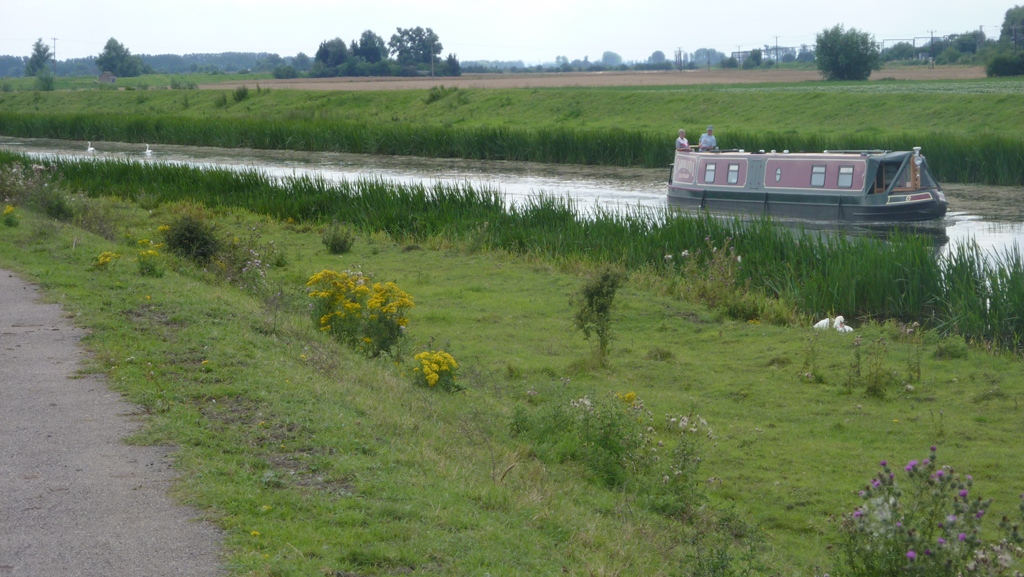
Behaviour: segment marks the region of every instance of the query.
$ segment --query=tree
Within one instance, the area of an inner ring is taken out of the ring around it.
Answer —
[[[1024,37],[1024,6],[1015,6],[1006,11],[1003,25],[1002,26],[999,41],[1002,43],[1011,43],[1016,47]]]
[[[815,54],[818,68],[825,80],[867,80],[872,71],[880,69],[880,56],[872,36],[851,27],[847,32],[841,24],[837,25],[818,34],[816,39]]]
[[[388,49],[384,39],[370,30],[366,30],[362,34],[358,42],[353,41],[352,46],[352,52],[354,56],[358,56],[363,58],[370,64],[376,63],[387,58],[388,54]]]
[[[601,61],[602,64],[608,67],[616,67],[622,64],[622,60],[621,56],[616,53],[609,51],[603,53]]]
[[[389,52],[395,56],[400,64],[430,64],[434,57],[439,57],[443,48],[437,35],[429,28],[416,27],[408,29],[397,28],[397,33],[393,35],[388,43]]]
[[[25,65],[25,76],[35,76],[39,72],[46,69],[49,62],[53,56],[48,45],[44,44],[40,37],[34,44],[32,54]]]
[[[108,71],[119,77],[132,77],[142,75],[147,69],[140,57],[131,55],[129,49],[115,39],[110,37],[95,63],[101,72]]]
[[[663,52],[659,50],[652,53],[648,60],[648,63],[653,64],[660,64],[666,61],[666,56]]]
[[[455,54],[451,53],[447,56],[446,61],[447,75],[452,76],[461,76],[461,66]]]
[[[796,61],[802,63],[810,63],[814,62],[815,58],[814,52],[808,45],[802,45],[796,57]]]
[[[324,67],[335,67],[343,64],[349,59],[350,55],[349,50],[344,41],[339,38],[321,42],[314,59]]]
[[[308,71],[312,65],[312,61],[309,56],[302,52],[300,52],[291,60],[291,66],[297,71]]]
[[[883,60],[887,61],[914,60],[914,48],[909,42],[898,42],[880,54]]]

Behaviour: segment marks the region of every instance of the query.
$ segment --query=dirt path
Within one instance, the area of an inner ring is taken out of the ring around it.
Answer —
[[[115,577],[194,576],[220,575],[220,532],[208,523],[194,521],[197,512],[179,505],[166,495],[173,476],[167,448],[129,446],[120,441],[139,427],[130,416],[136,409],[108,389],[101,378],[75,374],[83,355],[78,342],[85,332],[68,323],[59,306],[39,302],[36,288],[0,268],[0,577],[77,576]]]
[[[579,73],[543,73],[467,74],[460,77],[416,78],[386,77],[351,77],[278,80],[262,79],[257,82],[264,88],[303,90],[344,90],[348,91],[426,89],[436,85],[455,86],[462,88],[526,88],[628,86],[682,86],[708,84],[788,83],[821,80],[821,76],[816,70],[739,70],[715,68],[683,71],[622,71]],[[890,79],[905,80],[977,79],[986,77],[983,67],[947,66],[931,68],[924,66],[883,68],[873,73],[870,80]],[[252,89],[257,81],[201,85],[205,89],[233,89],[244,84]]]

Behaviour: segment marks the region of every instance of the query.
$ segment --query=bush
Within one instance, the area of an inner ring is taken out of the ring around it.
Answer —
[[[245,85],[241,85],[235,89],[232,96],[235,102],[240,102],[244,100],[248,97],[249,93],[248,89]]]
[[[900,480],[885,460],[880,462],[881,471],[858,493],[864,502],[851,513],[843,516],[837,574],[862,577],[910,575],[955,577],[964,574],[997,575],[1012,568],[1013,556],[1021,556],[1019,525],[1012,524],[1006,516],[1000,526],[1006,539],[994,547],[1006,551],[1001,569],[995,564],[988,568],[1001,570],[994,572],[981,566],[992,547],[982,544],[982,525],[991,502],[973,494],[974,481],[970,475],[961,475],[948,466],[939,467],[936,461],[936,447],[932,446],[927,459],[912,460],[904,467]]]
[[[19,220],[17,214],[15,214],[15,207],[12,205],[6,205],[3,211],[2,216],[2,221],[5,226],[11,227],[15,227],[19,225]]]
[[[44,68],[45,69],[39,71],[36,76],[34,82],[34,89],[37,91],[51,91],[55,90],[55,78],[49,70]]]
[[[325,229],[322,235],[322,242],[327,247],[329,254],[343,254],[349,252],[353,247],[355,240],[355,234],[349,226],[335,222],[332,225]]]
[[[604,269],[589,279],[572,298],[570,303],[576,310],[574,314],[574,323],[576,328],[583,332],[585,339],[589,340],[592,335],[597,336],[598,346],[598,356],[602,359],[606,357],[612,336],[610,323],[611,319],[611,310],[615,295],[625,276],[621,272],[610,269]]]
[[[1024,75],[1024,53],[1018,54],[1001,54],[994,57],[990,60],[986,66],[986,75],[989,77],[999,77]]]
[[[414,357],[421,365],[414,368],[416,381],[423,386],[439,388],[449,392],[457,391],[463,389],[456,381],[458,365],[453,356],[442,350],[426,351],[418,354]]]
[[[543,461],[553,463],[572,461],[585,466],[598,484],[611,488],[622,487],[634,493],[641,504],[652,511],[669,516],[689,515],[705,500],[698,475],[704,440],[713,438],[706,421],[699,416],[668,415],[659,424],[635,392],[603,397],[561,398],[547,403],[535,410],[518,406],[511,421],[511,435],[532,442],[532,451]]]
[[[169,250],[180,257],[186,258],[200,264],[207,264],[221,249],[221,242],[217,234],[215,226],[192,216],[187,215],[182,217],[164,229],[165,240]]]
[[[312,310],[314,319],[322,331],[329,332],[341,341],[372,358],[385,354],[396,356],[400,354],[399,346],[405,335],[405,330],[408,324],[407,311],[415,306],[411,297],[392,282],[371,284],[373,278],[360,272],[346,271],[341,273],[325,270],[312,276],[307,283],[310,297],[316,299]]]
[[[273,69],[272,74],[276,79],[293,79],[298,77],[298,73],[296,69],[288,65],[279,65]]]

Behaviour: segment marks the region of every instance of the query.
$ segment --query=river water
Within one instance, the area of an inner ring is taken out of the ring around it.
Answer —
[[[275,177],[318,175],[330,181],[379,178],[405,183],[466,182],[498,189],[513,203],[542,193],[573,198],[580,209],[586,211],[598,206],[612,210],[646,207],[660,210],[666,207],[668,169],[648,169],[448,159],[271,150],[237,149],[167,145],[150,145],[152,156],[145,156],[145,145],[111,142],[92,142],[96,153],[88,153],[84,142],[0,137],[0,148],[32,155],[111,159],[125,159],[231,169],[257,169]],[[1000,253],[1014,246],[1024,247],[1024,188],[981,185],[943,184],[950,205],[946,218],[917,225],[916,230],[932,236],[940,250],[973,238],[986,253]],[[852,234],[878,234],[877,229],[843,225],[842,231]],[[823,223],[800,223],[809,228],[831,228]]]

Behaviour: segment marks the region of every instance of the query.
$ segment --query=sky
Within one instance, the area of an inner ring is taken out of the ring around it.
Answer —
[[[0,0],[0,54],[28,56],[37,37],[56,49],[57,60],[98,55],[109,38],[115,38],[135,54],[169,54],[236,52],[267,52],[286,57],[302,52],[313,57],[321,41],[339,37],[350,42],[368,28],[388,41],[397,28],[430,27],[440,37],[444,55],[455,53],[460,60],[521,60],[529,65],[553,61],[559,54],[574,59],[600,60],[605,51],[613,51],[627,61],[645,61],[658,49],[670,58],[678,47],[687,54],[705,46],[727,53],[772,45],[787,46],[814,45],[816,34],[837,24],[867,32],[889,47],[899,39],[917,39],[918,46],[933,34],[939,36],[982,29],[989,38],[997,38],[1009,3],[990,0],[933,0],[929,2],[894,2],[890,0],[862,0],[855,3],[799,0],[674,0],[633,0],[629,2],[602,0],[525,0],[494,2],[487,0],[414,1],[404,0],[180,0],[157,2],[139,0]]]

